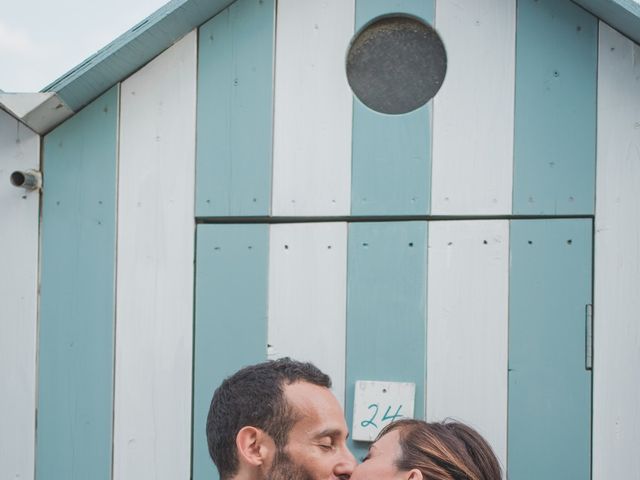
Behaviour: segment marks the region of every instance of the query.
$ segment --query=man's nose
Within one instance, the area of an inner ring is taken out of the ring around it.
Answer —
[[[342,450],[342,455],[339,462],[337,464],[335,470],[335,476],[344,480],[348,479],[351,475],[353,471],[357,464],[357,462],[355,458],[348,448],[345,446]]]

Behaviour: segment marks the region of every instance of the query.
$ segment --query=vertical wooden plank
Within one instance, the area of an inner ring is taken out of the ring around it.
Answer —
[[[351,210],[354,215],[428,214],[430,210],[431,141],[431,102],[413,112],[401,115],[389,115],[376,112],[363,105],[354,95],[353,107],[352,188]],[[434,0],[356,0],[355,29],[359,30],[376,17],[391,13],[406,13],[433,25],[434,9]]]
[[[206,421],[213,392],[225,378],[244,366],[266,360],[267,330],[267,279],[269,230],[267,225],[199,225],[197,234],[194,375],[193,452],[193,480],[209,480],[217,478],[217,471],[208,453],[206,437]]]
[[[191,420],[194,230],[195,109],[196,83],[196,31],[189,34],[123,83],[121,104],[118,239],[116,355],[114,430],[114,479],[148,478],[161,479],[189,478],[191,453]]]
[[[354,0],[330,0],[319,2],[312,0],[279,0],[277,6],[274,129],[273,187],[273,215],[281,216],[344,215],[350,212],[352,96],[346,79],[345,56],[354,28]]]
[[[272,224],[270,231],[269,255],[268,332],[269,358],[291,357],[303,361],[311,361],[331,377],[333,385],[332,390],[341,404],[344,404],[346,311],[347,228],[345,223]]]
[[[427,230],[425,222],[391,222],[387,223],[352,223],[349,228],[348,277],[347,363],[346,368],[347,389],[346,414],[348,425],[352,424],[355,380],[373,380],[411,382],[416,383],[415,418],[424,418],[424,394],[426,371],[426,358]],[[352,450],[356,456],[364,454],[369,445],[361,442],[351,442]]]
[[[568,220],[547,220],[511,221],[511,240],[509,353],[508,471],[511,478],[522,480],[547,479],[589,479],[591,458],[591,372],[585,369],[585,306],[591,302],[592,223],[586,219]]]
[[[439,0],[436,4],[436,26],[445,44],[448,60],[447,74],[440,92],[434,97],[432,197],[432,213],[436,215],[461,214],[469,215],[484,214],[511,214],[513,140],[515,53],[515,22],[516,0]]]
[[[42,225],[41,295],[40,300],[36,474],[38,480],[67,478],[72,479],[111,479],[113,398],[116,225],[116,196],[118,89],[117,85],[46,136],[43,153],[44,179]]]
[[[488,440],[504,468],[507,458],[508,320],[509,221],[444,221],[429,223],[428,276],[428,316],[426,417],[431,421],[440,421],[448,417],[453,417],[472,425]]]
[[[640,442],[640,393],[638,367],[640,363],[640,324],[637,319],[640,308],[640,296],[638,292],[640,281],[640,252],[637,247],[640,236],[640,198],[637,193],[640,182],[640,62],[640,47],[605,24],[600,23],[598,84],[598,145],[595,232],[594,327],[593,460],[593,479],[627,478],[640,471],[640,458],[637,453]]]
[[[275,19],[275,1],[238,0],[202,26],[199,32],[197,118],[197,179],[196,216],[223,216],[266,215],[270,213],[272,150],[274,25]]]
[[[515,125],[514,142],[513,214],[594,214],[595,166],[597,32],[597,19],[570,0],[518,0],[517,28]]]
[[[11,173],[16,170],[40,170],[40,139],[38,135],[0,109],[0,215],[3,225],[0,229],[0,302],[2,313],[0,317],[0,383],[2,390],[0,397],[0,478],[12,478],[33,479],[35,460],[36,342],[38,292],[38,231],[39,193],[12,186],[9,181]]]

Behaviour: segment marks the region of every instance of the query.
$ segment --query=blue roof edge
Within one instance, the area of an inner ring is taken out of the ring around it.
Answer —
[[[62,101],[75,113],[116,83],[129,76],[195,28],[201,25],[231,4],[234,0],[172,0],[77,66],[44,88],[41,92],[55,92]]]
[[[612,27],[628,37],[635,42],[640,44],[640,4],[632,0],[573,0],[574,2],[593,14]]]

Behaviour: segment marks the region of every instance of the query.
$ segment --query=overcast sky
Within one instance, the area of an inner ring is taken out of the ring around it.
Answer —
[[[59,77],[165,4],[168,0],[59,0],[54,2],[49,0],[0,0],[0,89],[9,92],[36,92]]]

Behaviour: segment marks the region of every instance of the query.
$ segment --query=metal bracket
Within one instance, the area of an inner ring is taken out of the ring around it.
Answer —
[[[586,370],[592,370],[593,366],[593,304],[587,304],[585,308],[585,352],[585,366]]]

